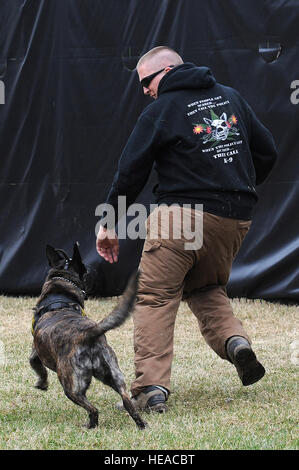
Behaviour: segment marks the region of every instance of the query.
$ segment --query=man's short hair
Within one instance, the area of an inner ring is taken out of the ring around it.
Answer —
[[[144,62],[152,60],[152,59],[161,57],[162,61],[164,57],[169,59],[171,61],[171,65],[178,65],[183,64],[183,60],[179,54],[174,50],[167,46],[157,46],[152,49],[143,55],[139,60],[136,66],[136,69],[141,66]]]

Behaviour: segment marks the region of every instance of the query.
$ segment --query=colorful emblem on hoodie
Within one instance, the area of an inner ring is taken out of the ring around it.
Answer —
[[[227,118],[227,114],[223,112],[220,117],[211,109],[211,119],[203,118],[204,123],[198,123],[194,124],[193,133],[198,135],[202,134],[201,138],[204,144],[208,143],[208,142],[212,143],[211,147],[212,147],[222,141],[231,140],[231,141],[236,139],[233,137],[239,135],[238,129],[236,125],[238,121],[236,116],[234,114]]]

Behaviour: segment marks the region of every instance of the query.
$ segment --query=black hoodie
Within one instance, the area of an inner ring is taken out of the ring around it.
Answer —
[[[236,90],[218,83],[207,67],[198,67],[191,63],[185,63],[172,69],[161,79],[158,89],[158,98],[142,112],[120,158],[118,169],[106,202],[112,205],[117,213],[118,195],[127,196],[127,207],[132,204],[146,183],[154,164],[157,172],[158,184],[155,191],[157,203],[176,204],[202,204],[205,211],[221,216],[247,220],[251,219],[253,207],[257,200],[255,186],[266,179],[275,162],[277,154],[272,135],[257,118],[251,108]]]

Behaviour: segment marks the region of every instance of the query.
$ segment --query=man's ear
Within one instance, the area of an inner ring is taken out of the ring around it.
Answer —
[[[78,242],[74,244],[73,250],[73,254],[72,259],[70,263],[70,266],[79,274],[80,280],[83,276],[87,271],[85,265],[83,264],[79,249],[79,245]]]
[[[57,266],[58,263],[65,259],[62,254],[50,245],[47,244],[46,247],[46,253],[47,257],[50,267],[54,267]]]

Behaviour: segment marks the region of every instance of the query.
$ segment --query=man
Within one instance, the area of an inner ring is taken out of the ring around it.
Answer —
[[[136,378],[131,387],[132,395],[138,408],[164,412],[170,389],[171,366],[173,354],[173,334],[176,314],[183,295],[198,321],[201,332],[207,343],[220,357],[229,361],[235,366],[243,385],[250,385],[263,377],[265,371],[251,348],[251,342],[240,321],[233,314],[226,290],[232,263],[250,226],[253,208],[257,200],[255,186],[265,180],[273,166],[277,155],[272,136],[257,118],[251,108],[236,90],[217,83],[208,68],[184,62],[177,53],[168,47],[161,46],[153,49],[141,57],[136,67],[141,85],[145,94],[155,99],[141,114],[123,152],[107,201],[117,213],[117,197],[125,194],[128,207],[143,188],[154,164],[159,182],[156,192],[158,207],[148,218],[147,226],[148,230],[140,264],[141,273],[134,319],[134,345]],[[111,263],[118,260],[118,240],[113,227],[100,226],[96,244],[99,255]],[[187,236],[183,230],[182,221],[187,213],[190,217],[192,227],[203,227],[202,246],[186,250]],[[163,237],[162,221],[168,218],[172,232]],[[181,237],[173,237],[174,230],[180,230]]]

